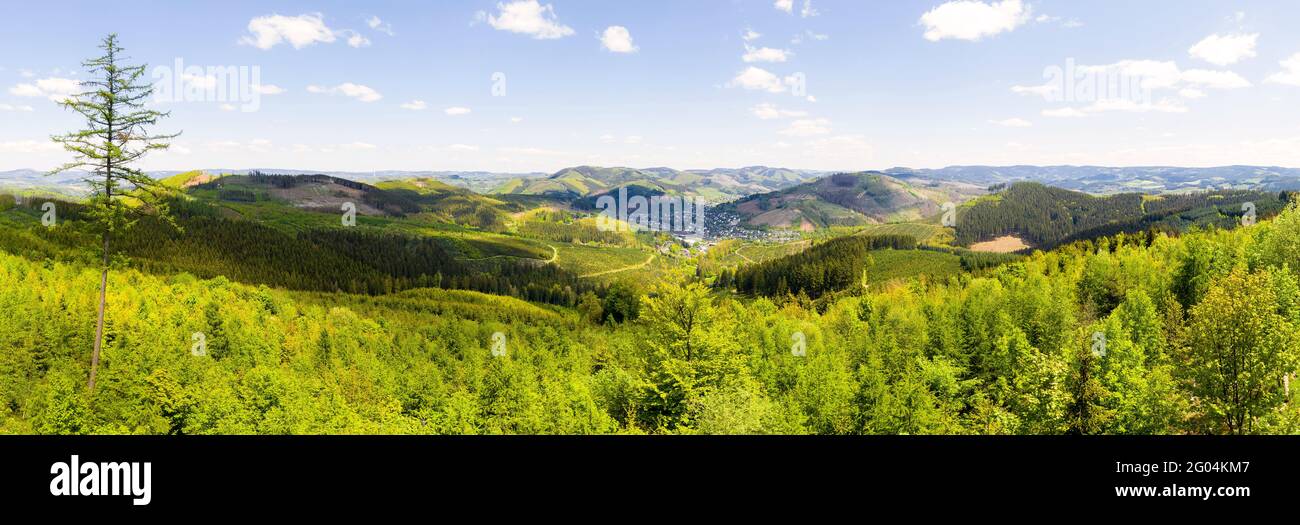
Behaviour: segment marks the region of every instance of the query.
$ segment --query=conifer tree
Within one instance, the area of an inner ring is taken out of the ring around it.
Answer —
[[[118,45],[116,34],[110,34],[102,40],[103,56],[82,62],[92,79],[81,83],[85,91],[62,101],[60,105],[81,115],[87,121],[84,129],[50,138],[75,155],[74,160],[49,173],[54,174],[75,169],[87,170],[85,181],[89,188],[85,215],[100,231],[102,246],[102,262],[97,321],[88,387],[94,389],[103,337],[111,237],[125,233],[144,213],[151,213],[174,225],[165,201],[167,191],[164,186],[133,165],[153,151],[168,148],[167,141],[179,135],[151,135],[146,129],[170,114],[144,108],[145,102],[153,93],[153,86],[144,77],[146,65],[125,65],[124,49]]]

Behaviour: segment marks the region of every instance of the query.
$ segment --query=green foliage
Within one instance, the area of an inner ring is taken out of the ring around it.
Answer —
[[[984,270],[824,296],[819,302],[740,297],[709,290],[687,272],[641,291],[629,283],[614,284],[603,297],[590,290],[575,297],[576,307],[550,305],[469,291],[422,288],[376,295],[278,289],[217,277],[120,271],[113,274],[100,387],[92,393],[82,388],[99,276],[94,261],[43,256],[39,250],[0,254],[0,413],[0,433],[222,434],[371,433],[504,434],[672,433],[681,434],[1060,434],[1296,433],[1300,419],[1290,388],[1300,361],[1300,282],[1289,246],[1300,210],[1293,208],[1271,222],[1232,231],[1206,230],[1182,236],[1125,236],[1071,244]],[[77,238],[82,232],[23,230],[16,241]],[[922,250],[865,250],[863,266],[887,253],[908,254]],[[15,207],[0,216],[20,224],[28,210]],[[194,333],[205,335],[206,355],[193,355]],[[505,336],[505,356],[492,355],[497,332]]]
[[[1018,235],[1037,248],[1048,249],[1077,240],[1113,235],[1123,232],[1171,231],[1177,232],[1204,226],[1232,227],[1240,222],[1243,202],[1254,203],[1259,217],[1268,217],[1278,213],[1286,203],[1282,195],[1255,191],[1218,191],[1150,197],[1134,193],[1098,196],[1028,182],[1012,184],[994,197],[977,200],[959,210],[956,243],[963,246],[1004,235]]]

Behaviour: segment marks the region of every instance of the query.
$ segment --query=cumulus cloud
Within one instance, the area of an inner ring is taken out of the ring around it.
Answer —
[[[286,90],[276,85],[268,84],[261,84],[261,85],[252,86],[255,91],[262,95],[276,95],[284,93]]]
[[[318,43],[330,43],[336,40],[335,31],[326,26],[321,13],[314,13],[295,16],[271,15],[253,18],[246,27],[251,34],[243,37],[240,42],[267,51],[279,44],[286,42],[297,50]]]
[[[10,88],[9,93],[16,96],[27,97],[43,97],[55,102],[59,102],[72,97],[81,91],[81,86],[79,81],[72,79],[56,77],[51,77],[38,80],[32,83],[20,83]]]
[[[32,107],[27,105],[22,105],[0,104],[0,111],[9,112],[31,112],[35,110]]]
[[[1300,53],[1296,53],[1290,57],[1280,62],[1282,70],[1267,77],[1266,82],[1300,87]]]
[[[760,90],[772,93],[782,93],[797,81],[794,77],[782,78],[762,68],[751,66],[737,75],[728,83],[728,87],[738,87],[748,90]]]
[[[346,41],[349,46],[355,48],[369,47],[371,45],[371,41],[366,37],[355,31],[350,30],[346,30],[341,33],[347,37]]]
[[[62,149],[61,145],[48,140],[20,140],[12,141],[0,142],[0,152],[7,153],[37,153],[57,151]]]
[[[444,112],[446,115],[453,116],[458,116],[470,114],[473,111],[469,108],[463,107],[450,107],[445,109]]]
[[[634,53],[638,51],[638,47],[634,45],[632,38],[628,29],[622,26],[611,26],[605,29],[600,39],[603,48],[613,53]]]
[[[364,85],[355,84],[350,82],[331,87],[312,85],[307,86],[307,91],[311,93],[335,95],[339,94],[353,98],[363,102],[374,102],[382,99],[382,95],[372,88]]]
[[[801,119],[792,121],[787,128],[778,133],[789,136],[803,137],[829,134],[831,131],[831,123],[829,119],[823,118],[818,118],[814,119]]]
[[[774,7],[777,9],[786,13],[793,13],[794,0],[775,0]]]
[[[385,34],[389,36],[394,36],[391,24],[383,22],[378,16],[373,16],[367,20],[367,24],[371,29]]]
[[[479,11],[478,18],[485,21],[492,27],[499,30],[528,35],[536,39],[556,39],[574,35],[574,29],[560,23],[551,4],[542,5],[536,0],[518,0],[507,3],[497,3],[498,12],[494,15]]]
[[[426,102],[422,100],[414,100],[400,105],[401,108],[414,111],[420,111],[428,109],[428,106]]]
[[[1178,90],[1186,98],[1199,98],[1204,89],[1228,90],[1252,87],[1251,82],[1233,71],[1195,69],[1183,70],[1173,61],[1135,60],[1124,60],[1112,64],[1071,66],[1075,68],[1073,75],[1059,68],[1054,74],[1047,74],[1055,78],[1042,85],[1017,85],[1010,88],[1015,93],[1038,96],[1050,101],[1071,101],[1088,102],[1109,98],[1143,98],[1158,90]],[[1066,94],[1067,83],[1072,92]],[[1122,93],[1114,94],[1117,86]]]
[[[802,8],[800,14],[801,17],[806,18],[817,16],[820,14],[812,5],[812,0],[805,0]]]
[[[748,45],[745,45],[746,53],[742,56],[742,60],[747,63],[764,62],[770,62],[774,63],[785,62],[791,53],[789,51],[767,47],[756,48]]]
[[[950,38],[962,40],[975,41],[1004,32],[1011,31],[1027,22],[1030,18],[1030,8],[1020,0],[1006,0],[990,3],[972,0],[957,0],[947,2],[934,8],[922,15],[920,22],[925,28],[924,38],[931,41],[937,41]]]
[[[1229,71],[1219,71],[1195,69],[1184,71],[1181,76],[1181,80],[1187,83],[1214,89],[1237,89],[1251,87],[1252,83],[1236,73]]]
[[[1197,58],[1218,66],[1224,66],[1236,63],[1244,59],[1256,57],[1256,47],[1259,34],[1244,34],[1226,35],[1212,34],[1191,47],[1188,52],[1192,57]]]
[[[767,103],[763,103],[755,106],[750,110],[758,119],[769,120],[783,118],[804,117],[808,114],[803,111],[782,109],[773,104]]]
[[[747,42],[755,40],[761,37],[761,34],[751,29],[747,29],[742,35],[742,39]]]

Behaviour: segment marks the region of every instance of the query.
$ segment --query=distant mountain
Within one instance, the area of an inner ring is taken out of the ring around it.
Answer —
[[[938,169],[892,168],[884,172],[904,180],[916,177],[928,179],[965,182],[987,186],[1022,181],[1033,181],[1073,190],[1096,194],[1108,194],[1128,192],[1161,193],[1207,190],[1249,189],[1271,191],[1300,190],[1300,169],[1275,167],[1245,166],[1229,166],[1206,168],[1151,167],[1043,166],[952,166]]]
[[[720,210],[738,214],[746,225],[757,227],[796,228],[805,230],[834,225],[851,225],[922,220],[940,215],[942,203],[963,201],[983,192],[980,188],[966,184],[939,182],[919,179],[909,182],[877,172],[836,174],[781,190],[747,197],[726,205]]]
[[[508,194],[543,195],[572,200],[588,199],[613,192],[621,188],[629,188],[641,194],[661,194],[699,197],[714,203],[721,203],[753,194],[786,188],[818,176],[821,172],[762,167],[753,167],[730,169],[690,170],[685,171],[662,167],[640,169],[621,167],[578,166],[561,170],[545,178],[527,180],[519,178],[502,183],[494,192]]]
[[[167,185],[179,188],[192,197],[222,205],[257,205],[268,208],[283,206],[337,213],[345,203],[355,204],[358,215],[389,216],[425,215],[436,221],[471,226],[492,231],[503,229],[507,214],[524,210],[521,205],[492,198],[430,178],[421,178],[378,182],[374,185],[323,174],[306,175],[262,174],[212,176],[200,171],[177,174],[164,180]]]
[[[360,172],[352,171],[330,171],[287,169],[254,169],[205,169],[200,171],[211,174],[232,174],[245,175],[256,172],[289,175],[326,175],[361,182],[374,182],[409,179],[434,179],[453,186],[465,188],[480,193],[488,193],[505,182],[514,179],[528,180],[547,177],[545,173],[538,172],[522,173],[508,173],[477,171],[413,171],[385,170]],[[174,174],[180,172],[149,172],[153,176]]]
[[[46,177],[45,172],[26,169],[0,172],[0,191],[11,191],[29,194],[44,194],[71,197],[76,197],[84,194],[85,188],[82,180],[87,174],[83,171],[72,171]]]

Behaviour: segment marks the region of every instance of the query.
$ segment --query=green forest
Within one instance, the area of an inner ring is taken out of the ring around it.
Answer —
[[[1250,203],[1257,207],[1255,212],[1259,218],[1273,216],[1291,200],[1290,194],[1242,190],[1223,190],[1178,194],[1148,195],[1133,193],[1097,196],[1031,182],[1020,182],[1008,185],[998,185],[991,188],[996,194],[970,202],[960,209],[957,218],[961,227],[956,229],[956,242],[962,246],[1008,234],[1018,235],[1035,247],[1047,249],[1074,241],[1122,233],[1131,233],[1149,230],[1179,232],[1191,227],[1217,226],[1223,228],[1237,224],[1244,213],[1243,204]]]
[[[655,279],[596,286],[551,266],[511,263],[515,271],[474,266],[443,256],[441,244],[357,230],[305,231],[292,235],[248,221],[233,221],[176,203],[179,230],[144,220],[120,240],[109,279],[105,333],[97,388],[86,389],[100,278],[92,235],[69,208],[52,229],[39,225],[40,207],[0,199],[0,433],[77,434],[603,434],[1259,434],[1300,432],[1300,414],[1291,387],[1300,360],[1300,211],[1295,204],[1271,219],[1233,230],[1210,225],[1181,234],[1152,230],[1066,243],[1022,257],[975,260],[950,271],[861,284],[874,259],[915,252],[916,240],[866,236],[824,243],[802,254],[722,273],[697,271],[689,261]]]

